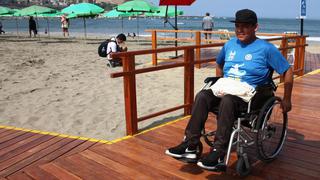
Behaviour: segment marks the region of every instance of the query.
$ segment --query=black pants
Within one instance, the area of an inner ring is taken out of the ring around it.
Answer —
[[[215,137],[215,149],[222,151],[226,151],[231,134],[233,125],[239,113],[247,109],[248,104],[240,98],[236,96],[230,95],[226,95],[221,98],[214,96],[211,89],[207,90],[201,90],[196,96],[195,101],[193,105],[192,111],[192,115],[189,121],[185,131],[186,139],[188,142],[188,144],[193,146],[198,144],[200,142],[201,132],[204,127],[209,112],[213,112],[218,107],[219,110],[217,116],[217,129]],[[263,91],[257,92],[252,102],[252,107],[261,107],[266,100],[273,95],[273,92],[268,90],[267,92]]]

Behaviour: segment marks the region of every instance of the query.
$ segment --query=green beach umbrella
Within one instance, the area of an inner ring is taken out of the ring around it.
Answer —
[[[9,15],[14,13],[14,10],[13,9],[1,6],[0,7],[0,15],[5,15],[9,14]]]
[[[20,16],[20,14],[18,14],[19,10],[17,9],[12,9],[1,6],[0,7],[0,16],[11,17],[16,17],[16,24],[17,36],[19,36],[19,32],[18,19],[16,16]]]
[[[16,16],[34,16],[38,17],[40,14],[51,13],[56,13],[57,11],[57,10],[50,8],[42,6],[33,5],[28,7],[27,7],[20,10],[13,15]],[[39,29],[39,26],[37,18],[36,19],[37,26]],[[40,36],[39,37],[40,39]]]
[[[168,12],[166,9],[167,9],[165,6],[162,6],[158,8],[158,12],[149,13],[145,13],[146,16],[152,16],[165,17],[166,15],[166,10],[167,12],[167,17],[174,17],[175,15],[175,7],[169,6],[168,8]],[[183,15],[184,12],[182,10],[178,10],[177,13],[177,15]]]
[[[95,16],[105,11],[104,10],[104,9],[96,5],[89,3],[80,3],[78,4],[74,4],[67,7],[61,10],[63,11],[60,12],[67,14],[74,14],[78,16],[76,17],[86,17]]]
[[[146,1],[142,0],[131,0],[133,1],[129,1],[117,6],[115,9],[118,11],[125,12],[143,12],[141,13],[150,12],[157,12],[158,10],[158,8],[150,3]],[[137,15],[137,33],[139,39],[139,18]]]
[[[150,3],[143,0],[131,0],[133,1],[129,1],[117,6],[115,9],[118,11],[129,12],[154,12],[158,11],[158,8]]]
[[[57,12],[51,13],[47,13],[39,14],[38,17],[59,17],[64,14],[58,11]]]
[[[14,16],[18,17],[23,15],[20,13],[20,10],[18,10],[14,12],[13,15]]]
[[[118,11],[115,9],[113,10],[112,10],[101,15],[104,17],[110,18],[123,17],[135,16],[141,14],[140,12],[122,12]]]
[[[22,9],[18,12],[20,16],[29,16],[36,15],[36,16],[40,14],[49,13],[54,13],[58,11],[56,10],[51,8],[40,6],[35,5],[25,8]]]
[[[96,5],[89,3],[80,3],[78,4],[74,4],[67,7],[61,10],[62,13],[67,14],[68,14],[67,18],[78,18],[82,17],[84,22],[84,30],[85,38],[87,37],[86,32],[86,22],[85,18],[89,17],[93,17],[96,16],[101,13],[104,12],[104,9]]]

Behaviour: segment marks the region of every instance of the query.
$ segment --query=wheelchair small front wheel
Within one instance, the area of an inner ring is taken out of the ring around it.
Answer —
[[[258,158],[264,162],[268,162],[274,160],[281,151],[286,137],[287,131],[287,122],[288,120],[287,113],[283,113],[281,106],[281,99],[278,97],[271,97],[262,108],[259,115],[259,121],[260,121],[257,134],[255,139],[257,147],[258,154]]]
[[[239,156],[237,162],[236,167],[236,171],[239,176],[243,177],[249,175],[251,171],[251,167],[249,162],[246,163],[246,160],[244,156]]]

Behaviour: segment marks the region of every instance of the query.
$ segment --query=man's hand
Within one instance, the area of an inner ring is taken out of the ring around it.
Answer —
[[[283,99],[281,105],[281,107],[284,113],[291,111],[292,107],[291,100],[287,100]]]
[[[291,68],[289,68],[284,74],[284,95],[283,100],[281,106],[283,110],[283,112],[289,112],[291,110],[292,106],[291,101],[291,97],[293,85],[293,73]]]

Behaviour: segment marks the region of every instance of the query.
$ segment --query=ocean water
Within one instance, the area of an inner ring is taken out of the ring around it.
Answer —
[[[150,33],[143,31],[146,29],[173,29],[169,23],[164,24],[164,18],[144,18],[140,17],[139,19],[133,18],[134,19],[122,18],[111,19],[103,18],[86,18],[86,30],[88,34],[95,34],[100,35],[113,36],[121,32],[126,34],[135,32],[137,34],[145,36],[150,36]],[[286,31],[294,31],[300,33],[300,20],[296,19],[277,19],[259,18],[259,32],[274,33],[282,33]],[[28,18],[19,17],[19,18],[0,17],[5,31],[15,33],[17,32],[17,26],[19,32],[28,32]],[[50,32],[61,32],[60,22],[60,18],[38,18],[38,29],[40,33],[44,33],[47,28],[49,27]],[[202,17],[178,17],[178,28],[188,30],[201,30]],[[320,20],[304,19],[304,34],[316,39],[320,39]],[[232,18],[214,18],[215,29],[227,29],[230,31],[234,31],[234,24],[229,22]],[[72,37],[72,33],[78,34],[84,32],[84,22],[82,18],[70,19],[71,24],[69,30]],[[174,18],[170,18],[169,21],[174,25]],[[161,34],[164,36],[169,36],[166,34]],[[190,36],[188,35],[180,35],[183,36]]]

